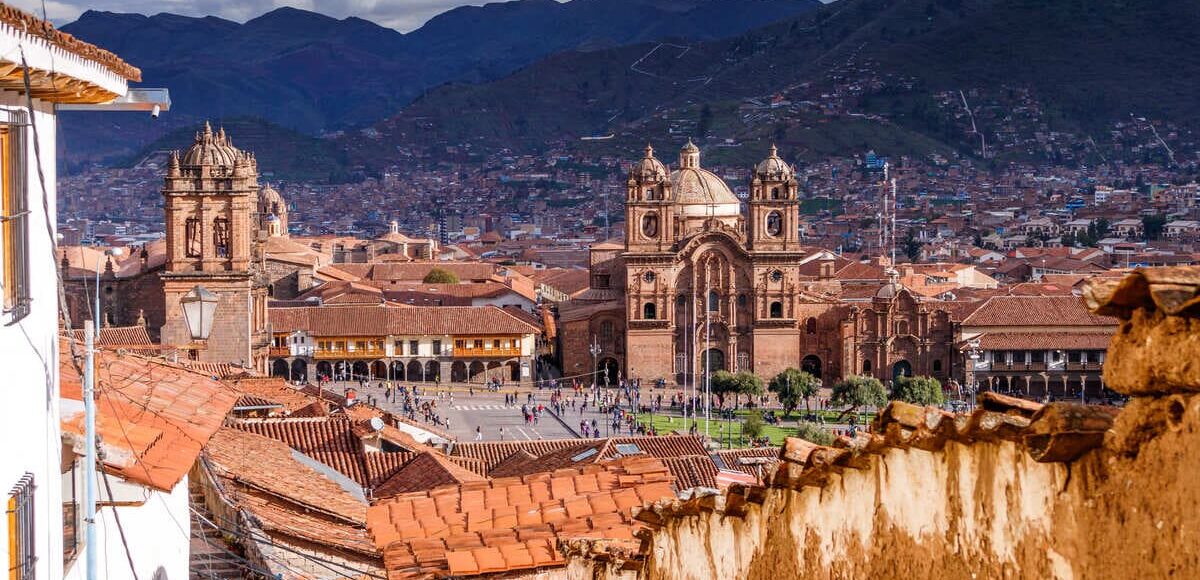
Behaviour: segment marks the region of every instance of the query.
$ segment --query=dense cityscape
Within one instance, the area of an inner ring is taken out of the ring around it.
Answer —
[[[1195,529],[1200,346],[1200,152],[1190,119],[1154,85],[1084,99],[1008,69],[1012,58],[1049,71],[1076,53],[1019,26],[1071,21],[1100,59],[1138,22],[1159,23],[1164,41],[1176,42],[1174,3],[1142,8],[1016,5],[1006,0],[755,0],[576,0],[457,6],[404,33],[349,13],[336,18],[285,6],[260,15],[198,6],[152,16],[85,9],[69,1],[31,13],[0,3],[0,164],[0,348],[10,369],[11,399],[1,412],[8,578],[382,579],[1057,578],[1193,577],[1200,569]],[[989,53],[993,26],[1044,45],[1015,47]],[[961,64],[971,82],[910,65]],[[344,92],[328,98],[314,79],[327,78]],[[650,25],[635,32],[625,24],[633,10]]]

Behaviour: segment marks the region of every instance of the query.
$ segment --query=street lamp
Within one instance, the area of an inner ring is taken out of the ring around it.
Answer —
[[[219,300],[217,295],[198,285],[180,299],[181,306],[184,312],[185,320],[192,339],[198,342],[207,340],[212,330],[213,317]]]
[[[594,334],[592,338],[592,343],[589,347],[589,351],[593,358],[593,372],[591,373],[593,377],[593,393],[595,393],[599,383],[598,378],[598,356],[601,352],[601,348]]]

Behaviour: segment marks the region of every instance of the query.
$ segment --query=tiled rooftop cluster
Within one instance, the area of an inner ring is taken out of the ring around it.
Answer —
[[[640,525],[632,520],[633,507],[674,496],[672,478],[662,462],[651,457],[638,457],[529,475],[471,482],[396,496],[377,503],[368,510],[367,523],[371,536],[383,554],[389,578],[415,578],[438,574],[469,575],[563,565],[565,561],[555,545],[558,539],[583,537],[631,540]]]

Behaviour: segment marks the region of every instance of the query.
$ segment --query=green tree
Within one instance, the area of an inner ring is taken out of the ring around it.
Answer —
[[[448,284],[455,284],[460,282],[459,278],[453,273],[444,269],[438,268],[435,267],[429,271],[423,279],[423,283],[432,284],[437,284],[441,283]]]
[[[720,370],[712,373],[709,379],[709,384],[712,394],[717,396],[719,406],[724,409],[725,396],[738,393],[740,387],[739,383],[733,374],[723,370]]]
[[[912,377],[902,376],[897,378],[893,386],[890,399],[926,406],[940,406],[944,401],[944,393],[940,381],[933,377],[924,376]]]
[[[768,386],[769,390],[774,393],[785,411],[784,416],[785,420],[797,407],[802,398],[808,407],[809,398],[816,395],[821,381],[811,374],[795,368],[788,368],[772,378]]]
[[[742,425],[742,433],[746,436],[752,439],[757,439],[762,435],[765,425],[762,417],[755,413],[748,416],[744,421]]]
[[[831,403],[836,406],[845,406],[849,407],[842,413],[843,417],[855,411],[860,407],[871,406],[881,407],[886,403],[887,399],[883,385],[879,380],[873,377],[861,375],[852,375],[838,382],[832,387]]]
[[[741,371],[732,375],[726,380],[732,381],[726,392],[732,393],[735,397],[735,404],[737,395],[746,395],[750,401],[755,396],[760,396],[763,392],[764,385],[762,379],[753,373],[745,371]]]

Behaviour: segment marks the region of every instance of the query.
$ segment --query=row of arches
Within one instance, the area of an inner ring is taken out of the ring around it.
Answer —
[[[276,359],[271,366],[272,376],[284,377],[294,381],[314,380],[318,377],[330,377],[336,380],[381,380],[415,382],[435,382],[443,380],[441,362],[433,360],[422,362],[417,360],[405,361],[318,361],[315,365],[315,375],[309,376],[309,362],[298,357],[289,363],[287,359]],[[449,380],[453,382],[485,382],[493,379],[517,381],[521,379],[521,365],[516,359],[505,362],[495,361],[454,361],[450,366]]]

